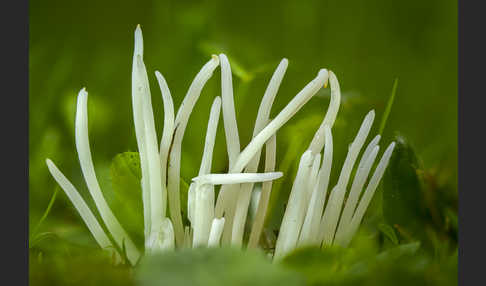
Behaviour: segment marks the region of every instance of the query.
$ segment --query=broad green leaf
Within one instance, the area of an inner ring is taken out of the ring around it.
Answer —
[[[385,220],[388,224],[398,229],[401,234],[407,236],[414,236],[423,231],[424,217],[422,187],[417,171],[419,170],[418,161],[414,151],[403,136],[396,136],[395,140],[396,146],[384,176],[383,181],[383,212]]]
[[[140,181],[141,181],[141,170],[138,152],[125,152],[114,156],[110,170],[111,180],[114,194],[113,205],[114,212],[130,234],[137,238],[139,244],[143,244],[143,212],[142,193]],[[189,185],[181,178],[180,184],[181,210],[185,219],[187,218],[187,196]]]
[[[230,248],[199,248],[195,249],[183,249],[179,251],[171,251],[158,255],[145,257],[141,262],[136,274],[137,285],[143,286],[162,285],[209,285],[213,286],[222,285],[282,285],[304,285],[302,277],[295,272],[288,270],[277,264],[273,263],[262,254],[264,253],[253,250],[248,250],[242,251],[238,249]]]
[[[111,182],[114,194],[114,198],[112,204],[113,211],[122,225],[126,228],[130,235],[139,245],[143,245],[143,210],[141,184],[140,185],[141,177],[140,160],[137,152],[125,152],[116,155],[112,162],[110,169]]]

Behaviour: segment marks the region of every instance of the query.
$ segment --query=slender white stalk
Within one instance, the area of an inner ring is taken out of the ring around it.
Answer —
[[[372,166],[375,160],[379,150],[379,146],[375,146],[370,154],[364,153],[358,168],[349,193],[348,198],[345,204],[344,209],[339,222],[335,237],[335,242],[339,244],[350,222],[355,209],[362,190]],[[369,155],[366,158],[365,155]]]
[[[136,138],[139,152],[142,175],[141,181],[144,218],[144,231],[146,242],[148,242],[148,238],[150,234],[151,223],[150,196],[149,171],[145,138],[145,132],[142,102],[139,89],[143,84],[143,79],[139,75],[137,61],[137,57],[139,56],[143,57],[143,39],[142,32],[138,24],[135,33],[135,38],[133,59],[132,68],[132,104]]]
[[[312,193],[317,182],[319,169],[321,162],[321,154],[316,154],[318,155],[314,156],[314,160],[310,171],[306,190],[307,190],[306,204],[307,206],[307,202],[311,199]]]
[[[113,214],[102,194],[99,184],[97,180],[91,156],[88,133],[87,100],[88,95],[84,88],[79,93],[76,115],[75,128],[76,138],[75,138],[78,155],[83,175],[91,195],[97,207],[104,222],[117,244],[121,248],[125,245],[128,259],[132,265],[136,264],[140,256],[139,252],[134,244]]]
[[[169,218],[164,217],[161,221],[160,225],[158,227],[153,229],[149,238],[149,242],[148,243],[149,247],[148,251],[152,254],[159,253],[169,250],[175,250],[175,245],[174,230],[171,222]]]
[[[305,202],[305,214],[304,221],[302,227],[297,245],[299,246],[304,244],[308,244],[311,239],[311,222],[314,211],[319,190],[318,189],[318,184],[317,184],[319,177],[318,175],[321,155],[317,154],[315,157],[309,176],[308,181],[306,192],[307,192]]]
[[[210,184],[206,184],[196,183],[195,190],[195,205],[194,218],[195,222],[193,227],[194,231],[193,242],[193,247],[207,246],[212,222],[214,217],[214,203],[215,199],[214,190],[214,185]]]
[[[197,184],[191,183],[188,196],[188,217],[191,222],[198,226],[194,228],[194,239],[193,244],[197,246],[206,244],[209,234],[209,225],[214,215],[214,188],[210,191],[206,191],[206,187],[202,187]],[[204,151],[199,172],[200,176],[210,173],[211,169],[212,157],[221,107],[221,97],[216,97],[213,102],[208,123]],[[203,195],[202,192],[210,192],[207,194]]]
[[[139,96],[142,102],[142,111],[144,122],[145,140],[145,144],[147,155],[150,191],[151,228],[151,232],[154,231],[158,232],[163,219],[165,216],[167,196],[165,188],[162,188],[161,171],[159,150],[158,146],[152,107],[149,86],[146,69],[141,56],[137,55],[137,76],[142,79],[136,82],[140,83],[136,88],[137,92],[135,96]]]
[[[223,241],[226,242],[230,235],[233,240],[233,244],[240,245],[241,243],[244,226],[252,189],[254,184],[243,184],[240,191],[237,186],[223,187],[218,197],[216,208],[216,214],[220,216],[224,211],[227,218],[223,235]],[[255,123],[253,134],[253,138],[264,128],[267,123],[273,103],[288,65],[288,60],[284,58],[280,63],[271,78],[260,104]],[[246,168],[244,172],[256,172],[260,161],[261,150],[258,150]],[[236,216],[237,223],[233,225],[233,220]],[[229,165],[231,170],[232,164]]]
[[[355,211],[342,242],[341,243],[342,246],[346,247],[349,243],[356,232],[359,226],[367,208],[385,171],[390,159],[395,146],[395,142],[392,142],[386,149],[371,178],[358,206]]]
[[[103,230],[101,226],[98,221],[76,189],[72,184],[63,174],[57,167],[50,159],[46,159],[46,163],[51,174],[64,191],[73,204],[95,239],[102,249],[110,249],[116,251],[114,247],[106,234]]]
[[[247,183],[264,182],[274,180],[279,178],[283,176],[283,172],[269,172],[265,173],[236,173],[212,174],[208,174],[196,177],[192,179],[192,181],[201,184],[210,184],[214,185],[229,184],[238,184]]]
[[[280,63],[276,69],[266,89],[258,110],[257,116],[254,127],[253,136],[254,137],[263,129],[268,122],[269,117],[273,103],[285,73],[288,66],[288,61],[285,57]]]
[[[221,236],[223,231],[225,220],[225,218],[214,218],[212,222],[210,234],[209,236],[208,247],[216,247],[219,245]]]
[[[299,242],[301,245],[310,244],[317,244],[320,222],[324,207],[328,187],[333,155],[333,144],[331,131],[329,126],[325,125],[324,129],[325,139],[325,143],[323,160],[321,168],[319,172],[317,185],[313,192],[312,196],[301,233],[301,237]]]
[[[199,172],[199,175],[202,175],[210,173],[215,142],[221,107],[221,99],[219,96],[214,99],[211,109],[210,116],[208,123],[205,141],[205,144]]]
[[[160,144],[160,158],[161,174],[162,188],[167,189],[167,169],[168,157],[169,151],[173,136],[174,130],[174,123],[175,119],[174,110],[174,106],[170,91],[167,84],[165,79],[160,72],[156,71],[155,74],[161,91],[164,107],[164,122],[163,133],[162,138]]]
[[[308,175],[312,166],[312,155],[310,150],[307,150],[301,157],[297,173],[294,181],[281,225],[276,245],[274,259],[277,260],[282,257],[296,246],[305,214],[305,200]]]
[[[195,195],[195,183],[191,183],[188,190],[188,198],[187,205],[188,219],[191,223],[192,224],[194,223],[194,219],[195,203],[196,196]]]
[[[310,144],[309,148],[313,154],[317,154],[322,150],[325,139],[325,133],[324,129],[326,125],[330,128],[332,128],[340,106],[341,95],[339,83],[335,74],[331,71],[329,71],[329,80],[331,92],[331,100],[328,109],[324,118],[318,130],[314,136]]]
[[[322,219],[321,228],[324,233],[323,244],[327,245],[331,244],[334,238],[336,227],[339,219],[346,190],[350,175],[357,157],[364,143],[371,128],[375,114],[373,109],[366,115],[355,139],[351,144],[337,183],[331,194],[328,205],[327,205]]]
[[[265,126],[269,121],[270,111],[282,80],[288,65],[288,60],[283,58],[273,75],[266,90],[259,107],[253,133],[253,137],[257,136],[258,134]],[[232,231],[232,244],[238,246],[242,244],[244,228],[247,217],[248,209],[253,188],[253,184],[244,184],[236,195],[238,196]],[[259,149],[245,168],[245,172],[257,172],[261,154],[261,149]]]
[[[234,106],[233,90],[232,81],[232,77],[231,68],[227,58],[225,54],[220,54],[219,57],[221,68],[221,78],[222,100],[222,105],[226,140],[229,163],[230,170],[240,151],[240,145],[237,124]]]
[[[248,245],[249,248],[253,248],[257,246],[260,239],[261,233],[262,231],[270,197],[272,184],[272,181],[268,181],[263,183],[261,193],[257,210],[251,231],[249,240]],[[272,172],[275,170],[276,160],[276,135],[274,134],[268,141],[266,144],[265,165],[265,172]]]
[[[321,69],[316,77],[301,90],[287,105],[265,128],[256,135],[238,157],[231,171],[235,173],[241,172],[248,163],[253,157],[262,147],[265,142],[302,107],[328,80],[328,71],[325,69]]]
[[[229,173],[238,173],[242,171],[271,136],[277,132],[279,128],[289,120],[312,96],[316,94],[319,89],[328,81],[328,71],[325,69],[321,69],[316,77],[303,88],[287,105],[266,127],[257,134],[239,155],[233,167],[231,168]],[[218,197],[217,206],[217,210],[222,208],[218,208],[218,206],[227,205],[234,208],[234,201],[236,201],[235,192],[228,192],[228,198],[225,198],[225,193],[223,193]],[[232,224],[228,219],[225,230]],[[225,233],[223,233],[223,242],[225,239]],[[232,215],[230,211],[230,216]]]
[[[213,56],[211,60],[204,65],[193,81],[179,109],[175,120],[174,137],[171,151],[169,155],[168,186],[169,207],[171,220],[174,226],[176,242],[176,246],[182,246],[184,236],[182,219],[180,207],[180,171],[181,149],[183,136],[191,113],[196,102],[199,97],[203,87],[212,75],[215,69],[219,64],[218,56]]]

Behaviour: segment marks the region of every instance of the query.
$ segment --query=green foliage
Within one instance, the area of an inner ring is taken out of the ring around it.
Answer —
[[[135,240],[138,245],[143,245],[143,235],[144,231],[142,195],[141,186],[141,176],[140,159],[137,152],[124,152],[115,156],[111,163],[110,172],[112,187],[114,194],[111,207],[118,218],[132,238]]]
[[[228,248],[198,248],[194,249],[185,249],[173,252],[169,252],[154,256],[145,257],[136,273],[137,284],[141,286],[164,285],[212,285],[210,286],[225,285],[303,285],[303,280],[301,276],[292,271],[289,271],[276,264],[272,264],[262,253],[254,250],[248,250],[244,252],[238,249]]]
[[[383,213],[386,223],[399,229],[400,233],[407,236],[413,236],[423,231],[424,223],[423,190],[419,177],[417,173],[420,167],[414,151],[402,135],[395,137],[396,146],[383,179]]]

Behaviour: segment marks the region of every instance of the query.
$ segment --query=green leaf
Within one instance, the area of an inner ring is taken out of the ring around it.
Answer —
[[[417,171],[419,170],[418,161],[413,149],[403,136],[396,136],[395,140],[396,144],[395,148],[383,180],[383,212],[385,220],[388,224],[398,229],[401,234],[406,236],[423,232],[424,222],[422,187]]]
[[[381,223],[378,227],[380,230],[392,243],[396,244],[400,243],[398,241],[398,238],[393,228],[387,224]]]
[[[140,160],[138,152],[126,152],[116,155],[112,162],[110,169],[111,180],[114,193],[113,205],[114,213],[119,216],[119,220],[127,230],[134,238],[139,245],[143,245],[143,209],[141,183],[141,173]],[[184,219],[187,219],[187,198],[189,185],[181,177],[180,184],[181,208]]]
[[[115,156],[110,167],[110,172],[111,180],[114,196],[111,207],[119,220],[137,243],[143,245],[143,215],[142,194],[140,180],[141,182],[141,172],[139,156],[137,152],[124,152]]]
[[[138,285],[144,286],[161,285],[237,285],[304,285],[301,276],[296,273],[270,261],[266,258],[262,252],[251,250],[242,251],[238,249],[230,248],[197,248],[195,249],[183,249],[179,251],[172,251],[153,256],[144,257],[135,275]]]

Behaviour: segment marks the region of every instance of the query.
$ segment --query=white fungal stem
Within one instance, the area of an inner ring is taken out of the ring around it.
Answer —
[[[149,247],[148,251],[152,254],[159,253],[169,250],[175,250],[175,245],[174,230],[171,222],[169,218],[164,217],[161,221],[160,225],[152,230],[148,243]]]
[[[167,191],[167,167],[168,157],[169,151],[173,136],[174,130],[174,123],[175,119],[174,110],[174,106],[170,91],[167,84],[165,79],[160,72],[156,71],[155,74],[161,91],[164,107],[164,122],[163,133],[162,138],[160,144],[160,159],[161,175],[162,187]]]
[[[150,92],[146,69],[142,59],[140,55],[137,55],[137,75],[141,80],[137,81],[135,96],[140,98],[142,102],[142,112],[144,121],[145,143],[146,150],[149,169],[148,168],[150,191],[151,231],[159,232],[160,225],[162,224],[162,220],[165,216],[167,192],[165,188],[162,188],[161,173],[160,158],[157,141],[157,137],[156,133]]]
[[[75,138],[78,155],[82,172],[90,193],[103,220],[106,226],[119,247],[122,249],[126,247],[127,256],[131,264],[135,265],[141,255],[138,250],[113,214],[102,194],[99,184],[96,177],[89,144],[88,129],[87,98],[88,95],[84,88],[79,93],[78,98],[75,125]]]
[[[272,181],[268,181],[263,183],[260,197],[257,210],[255,216],[249,239],[248,246],[249,248],[253,248],[257,247],[262,231],[266,215],[271,192],[272,185]],[[276,160],[276,136],[275,134],[266,142],[265,161],[265,172],[272,172],[275,170]]]
[[[255,136],[238,157],[231,171],[235,173],[241,172],[256,153],[260,150],[267,140],[301,108],[328,80],[328,71],[325,69],[321,69],[316,77],[301,90],[287,105],[266,127]]]
[[[266,127],[257,134],[239,155],[233,167],[230,169],[229,173],[238,173],[242,171],[270,137],[277,132],[279,128],[289,120],[312,96],[316,94],[319,89],[328,81],[328,71],[325,69],[321,69],[316,77],[303,88],[287,105]],[[222,209],[220,206],[228,205],[233,208],[234,203],[232,203],[235,199],[231,198],[233,192],[228,192],[228,198],[225,197],[224,192],[218,197],[217,206],[217,215],[219,214],[218,210]],[[228,219],[225,228],[226,230],[230,222]],[[223,233],[223,242],[225,239],[225,233]]]
[[[192,181],[201,184],[210,184],[214,185],[229,184],[238,184],[247,183],[264,182],[274,180],[282,177],[283,173],[281,172],[268,172],[266,173],[240,173],[208,174],[196,177],[192,179]]]
[[[335,238],[335,243],[339,244],[345,233],[345,229],[348,227],[355,209],[362,190],[372,166],[375,160],[379,150],[379,146],[375,146],[370,154],[366,154],[366,151],[363,155],[354,178],[346,203],[343,210],[336,233]]]
[[[215,247],[219,246],[221,236],[223,231],[225,220],[225,218],[214,218],[212,222],[211,229],[208,242],[208,247]]]
[[[299,245],[316,244],[319,231],[320,222],[322,215],[326,198],[333,156],[333,144],[331,130],[326,124],[324,128],[325,141],[324,153],[322,165],[318,175],[318,181],[312,195],[304,222],[299,240]]]
[[[82,219],[87,226],[90,231],[95,239],[102,249],[111,249],[116,251],[115,248],[102,228],[98,221],[76,189],[72,184],[63,174],[57,167],[50,159],[46,159],[46,163],[51,174],[64,191],[80,215]]]
[[[194,231],[193,236],[193,247],[206,246],[208,243],[211,226],[212,221],[214,217],[214,185],[210,184],[196,183],[195,190],[195,203],[194,220],[195,222],[193,227]]]
[[[241,186],[241,191],[237,190],[237,186],[222,188],[216,206],[216,214],[220,216],[224,211],[228,221],[225,225],[224,240],[226,241],[231,234],[233,240],[233,244],[239,245],[241,243],[244,226],[253,184],[246,184]],[[253,133],[253,138],[264,128],[267,123],[273,103],[288,65],[288,60],[284,58],[280,63],[271,78],[263,97],[259,107]],[[258,150],[246,168],[244,172],[256,172],[260,161],[261,150]],[[234,217],[237,217],[237,224],[233,224]],[[232,164],[229,165],[231,170]],[[227,208],[224,210],[223,205]],[[236,201],[238,203],[235,207]],[[227,202],[226,204],[222,203]]]
[[[280,63],[273,75],[263,97],[260,105],[255,123],[253,134],[253,137],[257,136],[259,132],[263,129],[268,122],[270,111],[279,87],[285,73],[288,63],[288,59],[283,59]],[[240,191],[234,195],[238,196],[237,203],[232,226],[232,244],[236,246],[241,246],[243,238],[244,228],[247,217],[248,209],[253,189],[253,184],[245,184],[240,186]],[[259,149],[245,168],[245,172],[253,172],[257,171],[261,154],[261,149]]]
[[[188,218],[194,225],[194,238],[193,245],[195,246],[206,245],[208,241],[210,224],[214,216],[214,187],[211,187],[211,190],[207,190],[207,187],[203,187],[198,184],[191,183],[188,195]],[[200,176],[211,172],[212,157],[221,107],[221,97],[216,97],[213,102],[208,123],[204,150],[201,162],[199,173]]]
[[[221,97],[216,97],[213,102],[210,113],[210,117],[208,123],[205,141],[205,144],[199,172],[199,175],[202,175],[210,173],[215,142],[221,107]]]
[[[191,113],[196,102],[199,97],[203,87],[212,75],[214,70],[219,64],[218,57],[213,55],[212,59],[204,65],[193,81],[177,113],[175,121],[174,136],[171,151],[169,155],[168,184],[168,192],[170,217],[174,226],[176,242],[176,246],[182,246],[184,235],[182,219],[180,207],[180,171],[181,149],[183,136]]]
[[[212,157],[215,142],[217,127],[218,125],[221,107],[221,97],[216,97],[212,105],[207,129],[204,149],[199,172],[199,175],[202,175],[210,173],[212,161]],[[194,183],[191,183],[189,188],[188,195],[188,218],[192,223],[192,218],[194,217],[195,197],[195,187]]]
[[[384,153],[373,174],[354,214],[349,225],[345,231],[345,236],[341,244],[344,248],[347,246],[356,232],[362,220],[366,210],[383,175],[390,160],[393,151],[395,146],[395,142],[392,142],[387,148]]]
[[[366,115],[355,139],[350,146],[338,180],[337,184],[331,193],[330,198],[324,213],[321,224],[321,229],[323,232],[323,245],[327,245],[331,244],[334,238],[336,227],[339,219],[346,190],[350,175],[357,157],[364,143],[371,128],[375,114],[373,109]]]
[[[221,80],[222,98],[223,120],[225,132],[227,148],[229,163],[230,170],[240,151],[240,145],[237,124],[234,106],[233,90],[232,81],[232,77],[231,68],[227,58],[225,54],[220,54],[219,57],[221,68]]]
[[[331,100],[328,109],[324,118],[318,130],[315,134],[310,144],[309,148],[313,154],[317,154],[322,150],[325,139],[325,132],[324,130],[326,125],[331,129],[335,121],[340,105],[341,95],[339,83],[335,74],[331,71],[329,71],[329,80],[331,92]]]
[[[142,175],[141,183],[142,189],[142,195],[144,218],[144,229],[145,239],[147,243],[150,235],[151,222],[150,195],[149,170],[146,147],[145,136],[145,128],[142,102],[139,89],[139,87],[143,85],[143,80],[139,75],[137,60],[138,55],[139,56],[143,57],[143,35],[139,24],[135,31],[135,39],[133,60],[132,67],[132,104],[136,138],[139,152]]]
[[[293,184],[280,228],[278,238],[276,243],[274,259],[277,260],[281,258],[296,246],[306,211],[305,204],[305,198],[307,194],[307,189],[306,191],[308,177],[313,161],[312,155],[310,150],[307,150],[301,157],[297,173]]]

